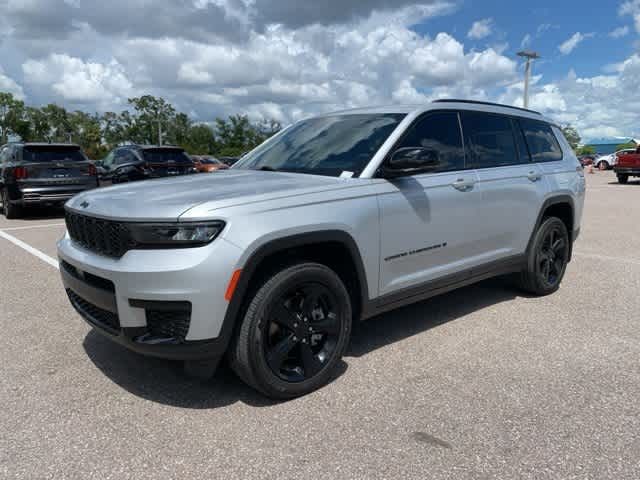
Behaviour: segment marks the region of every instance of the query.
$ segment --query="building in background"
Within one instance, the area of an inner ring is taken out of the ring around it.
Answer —
[[[585,146],[593,148],[597,154],[606,155],[614,153],[617,149],[617,146],[629,144],[636,146],[640,144],[640,141],[636,139],[628,137],[607,137],[603,138],[596,138],[592,139],[588,142],[585,142]]]

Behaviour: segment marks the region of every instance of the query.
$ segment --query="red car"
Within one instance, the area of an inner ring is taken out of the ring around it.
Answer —
[[[203,156],[191,156],[192,159],[198,172],[203,173],[208,173],[215,172],[219,170],[224,170],[230,167],[219,160],[213,157]]]
[[[625,151],[619,152],[617,156],[618,160],[616,165],[614,166],[614,170],[617,176],[619,183],[623,184],[627,183],[630,176],[640,177],[640,146],[634,151]]]

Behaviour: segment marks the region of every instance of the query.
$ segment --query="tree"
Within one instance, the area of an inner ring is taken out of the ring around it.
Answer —
[[[577,148],[581,140],[581,138],[576,129],[570,125],[565,126],[561,129],[563,133],[569,143],[574,150]]]
[[[28,124],[25,124],[25,120],[24,116],[25,110],[25,106],[23,102],[14,98],[13,94],[5,92],[0,92],[0,144],[7,143],[9,135],[20,135],[25,133],[25,128],[28,129]]]
[[[576,149],[576,154],[579,155],[594,155],[596,152],[594,147],[592,146],[583,146]]]
[[[621,144],[616,147],[616,151],[622,150],[625,149],[635,149],[639,146],[637,144],[633,142],[628,142],[630,143]]]
[[[41,109],[49,126],[49,129],[46,140],[53,142],[64,142],[68,141],[72,133],[72,127],[66,109],[55,104],[49,104]]]
[[[162,98],[149,95],[131,98],[127,100],[134,108],[137,114],[135,120],[137,132],[144,140],[145,143],[162,143],[162,138],[175,114],[175,108]]]
[[[218,118],[215,123],[216,139],[216,152],[222,156],[238,156],[254,148],[275,133],[280,130],[281,127],[279,123],[273,120],[264,120],[260,123],[255,125],[250,122],[247,116],[243,115],[232,115],[226,120]]]
[[[198,124],[190,127],[188,132],[188,136],[185,142],[178,144],[181,146],[190,154],[210,154],[215,152],[216,146],[213,129],[209,126],[205,124]]]

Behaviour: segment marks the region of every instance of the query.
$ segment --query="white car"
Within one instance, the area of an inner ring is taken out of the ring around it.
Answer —
[[[595,163],[596,167],[602,170],[608,170],[613,168],[618,162],[618,155],[621,153],[633,153],[637,150],[634,148],[620,150],[608,155],[603,155],[596,158]]]

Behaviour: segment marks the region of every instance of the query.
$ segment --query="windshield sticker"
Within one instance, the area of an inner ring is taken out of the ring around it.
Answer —
[[[354,176],[354,172],[348,171],[343,171],[340,175],[339,179],[340,178],[351,178]]]

